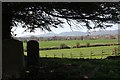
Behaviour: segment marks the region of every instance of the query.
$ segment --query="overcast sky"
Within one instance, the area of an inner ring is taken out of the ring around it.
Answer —
[[[60,28],[51,28],[53,33],[57,33],[58,34],[64,32],[77,31],[87,32],[87,31],[86,27],[82,28],[84,27],[79,28],[73,25],[72,28],[72,30],[69,25],[65,23],[64,25],[63,23],[64,28],[58,27]],[[40,30],[41,29],[37,29],[34,34],[32,31],[32,33],[26,32],[24,32],[24,30],[19,24],[19,27],[17,28],[13,28],[12,31],[15,30],[14,33],[18,35],[15,36],[18,37],[28,35],[38,35],[48,33],[50,32],[46,31],[45,32]],[[118,24],[114,25],[113,27],[105,29],[108,30],[114,30],[118,29]],[[95,30],[100,30],[101,29],[97,29]],[[93,31],[94,31],[94,30],[90,30]]]

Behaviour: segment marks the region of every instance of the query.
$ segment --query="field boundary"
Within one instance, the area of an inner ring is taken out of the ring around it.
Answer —
[[[83,48],[87,47],[85,48],[92,47],[96,47],[105,46],[109,46],[120,45],[120,43],[115,43],[117,44],[93,44],[88,46],[86,45],[82,45],[78,47],[75,46],[71,47],[73,46],[69,47],[69,46],[64,48],[58,47],[52,47],[44,48],[40,48],[40,50],[54,50],[61,49],[65,49],[78,48]]]
[[[64,58],[77,59],[83,59],[81,58],[86,59],[97,59],[96,55],[97,56],[100,56],[97,58],[102,59],[104,59],[108,57],[108,56],[105,55],[109,55],[111,57],[107,59],[111,59],[110,58],[112,59],[113,56],[113,58],[120,55],[118,52],[113,53],[111,50],[111,54],[109,54],[105,51],[101,50],[102,51],[98,54],[94,54],[97,52],[91,51],[90,50],[88,55],[87,56],[89,57],[82,56],[85,54],[81,52],[80,51],[79,55],[76,56],[75,53],[69,53],[68,57],[69,56],[68,58],[64,53],[60,53],[60,55],[58,55],[54,53],[53,56],[49,56],[47,53],[44,57],[45,58]]]

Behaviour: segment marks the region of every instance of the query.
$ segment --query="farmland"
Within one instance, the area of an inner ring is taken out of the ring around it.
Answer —
[[[63,58],[61,57],[68,58],[106,58],[107,56],[111,56],[112,54],[112,50],[114,47],[118,47],[116,46],[103,46],[101,47],[96,47],[84,48],[80,48],[66,49],[56,50],[42,51],[39,52],[41,57],[56,57]],[[103,54],[102,52],[103,50]]]
[[[118,44],[117,46],[113,45],[114,46],[106,46],[90,47],[79,48],[63,49],[51,50],[47,51],[49,50],[43,50],[45,51],[42,50],[39,52],[41,57],[48,57],[63,58],[95,58],[99,59],[102,58],[106,58],[108,56],[115,56],[111,54],[113,53],[112,52],[113,48],[118,48]],[[39,46],[40,48],[51,47],[56,46],[54,47],[59,47],[61,43],[62,44],[63,43],[71,47],[76,45],[76,43],[80,43],[80,45],[86,45],[86,43],[95,44],[107,44],[114,43],[118,43],[118,40],[116,39],[112,39],[110,40],[68,40],[58,41],[60,40],[52,41],[43,41],[39,42]],[[24,49],[26,45],[24,42]],[[26,51],[25,54],[26,55],[27,55]]]
[[[42,48],[49,47],[54,47],[52,46],[58,47],[63,43],[71,47],[70,49],[64,49],[46,50],[41,50],[39,52],[40,58],[41,56],[39,63],[40,61],[39,75],[35,75],[34,77],[41,78],[39,79],[45,80],[49,80],[53,79],[58,80],[79,80],[83,78],[86,79],[95,78],[93,79],[98,80],[98,78],[106,79],[113,78],[120,78],[120,67],[119,69],[120,64],[120,60],[114,59],[116,60],[110,59],[106,59],[107,56],[115,56],[115,54],[112,54],[114,48],[118,48],[119,45],[102,46],[92,47],[87,47],[73,48],[79,41],[80,45],[86,45],[87,43],[94,44],[105,44],[118,43],[118,40],[114,39],[111,40],[77,40],[73,40],[55,41],[41,41],[39,44],[40,49]],[[32,78],[33,76],[27,74],[27,78]],[[24,47],[25,49],[26,45],[24,42]],[[25,55],[27,55],[27,52],[25,52]],[[31,74],[33,73],[35,72],[31,72]]]
[[[95,44],[105,44],[114,43],[118,43],[118,39],[108,39],[106,40],[63,40],[49,41],[41,41],[39,42],[39,46],[42,48],[55,46],[58,47],[60,46],[60,44],[64,43],[69,46],[73,46],[77,44],[75,43],[80,43],[80,45],[85,45],[86,43]],[[23,43],[25,49],[26,44],[27,43]]]
[[[108,56],[112,56],[112,49],[116,47],[116,48],[119,46],[105,46],[101,47],[96,47],[84,48],[80,48],[66,49],[56,50],[42,51],[38,52],[41,54],[38,54],[42,57],[49,57],[64,58],[94,58],[92,59],[97,58],[95,59],[106,58]],[[26,51],[25,54],[26,55],[27,55]]]

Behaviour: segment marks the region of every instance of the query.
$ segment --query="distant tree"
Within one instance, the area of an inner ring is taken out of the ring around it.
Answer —
[[[116,2],[117,3],[111,2],[108,3],[104,2],[83,2],[45,2],[36,2],[38,3],[32,2],[16,2],[18,3],[12,2],[5,2],[3,3],[2,4],[2,13],[3,35],[3,39],[10,38],[11,38],[11,33],[14,33],[12,32],[11,31],[11,27],[9,26],[17,26],[18,23],[21,23],[22,27],[25,28],[25,32],[27,30],[30,32],[34,32],[36,28],[40,28],[42,30],[46,30],[51,31],[51,27],[55,27],[56,28],[60,26],[63,27],[61,24],[63,24],[65,19],[71,28],[72,24],[76,25],[76,27],[81,27],[79,26],[87,27],[88,30],[96,28],[102,28],[111,27],[112,25],[106,23],[119,23],[120,21],[120,7],[119,9],[120,3]],[[91,22],[95,25],[94,26],[90,26]]]
[[[81,36],[81,40],[83,40],[83,36]]]
[[[78,48],[80,47],[80,43],[78,41],[76,44],[77,49]]]
[[[110,35],[110,39],[115,39],[117,38],[113,35]]]
[[[90,45],[90,43],[86,43],[86,47],[89,47]]]
[[[61,43],[60,45],[60,49],[62,49],[71,48],[69,46],[64,43]]]

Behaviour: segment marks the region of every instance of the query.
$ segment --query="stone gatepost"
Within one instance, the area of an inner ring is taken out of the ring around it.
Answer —
[[[37,41],[33,40],[29,41],[27,43],[27,69],[29,73],[27,74],[33,78],[35,78],[39,76],[39,43]]]
[[[29,41],[27,43],[27,65],[28,67],[33,66],[38,66],[39,64],[39,43],[37,41],[33,40]]]
[[[20,41],[12,39],[6,39],[2,41],[2,76],[3,80],[5,78],[14,78],[12,77],[17,78],[21,78],[24,70],[25,68],[24,58],[23,43]]]

